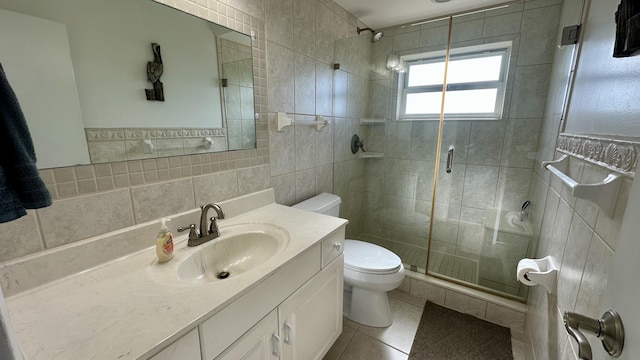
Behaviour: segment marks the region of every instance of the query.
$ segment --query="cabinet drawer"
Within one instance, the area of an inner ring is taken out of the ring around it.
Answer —
[[[338,256],[343,253],[344,248],[345,232],[345,228],[343,227],[335,233],[326,239],[322,241],[322,268],[324,268],[334,259]]]
[[[321,265],[321,244],[317,244],[298,256],[275,273],[264,279],[261,283],[201,324],[202,341],[204,352],[204,360],[212,360],[261,319],[276,307],[298,288],[320,271]]]

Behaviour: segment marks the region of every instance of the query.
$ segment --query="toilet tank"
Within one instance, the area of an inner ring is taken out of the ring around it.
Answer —
[[[300,209],[337,217],[339,216],[339,211],[341,200],[339,196],[327,193],[323,193],[318,195],[294,205],[292,207]]]

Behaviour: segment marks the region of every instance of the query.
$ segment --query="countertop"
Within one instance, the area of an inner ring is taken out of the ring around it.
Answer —
[[[144,359],[156,353],[241,296],[271,274],[316,243],[346,225],[347,220],[303,211],[275,204],[271,204],[230,219],[218,221],[222,234],[226,225],[246,223],[270,223],[286,229],[290,235],[290,242],[284,250],[259,268],[232,279],[204,284],[174,284],[155,281],[149,274],[149,266],[159,266],[155,261],[155,246],[9,298],[7,304],[14,328],[23,351],[29,360],[120,359]],[[176,238],[173,262],[179,262],[199,248],[187,248],[185,235]]]

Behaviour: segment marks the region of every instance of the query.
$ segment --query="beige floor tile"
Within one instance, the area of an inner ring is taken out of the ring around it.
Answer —
[[[384,328],[377,328],[361,325],[357,331],[370,336],[383,342],[406,353],[410,351],[423,310],[419,307],[391,297],[389,301],[394,322],[390,327]]]
[[[356,333],[356,329],[347,326],[345,321],[343,324],[343,329],[341,334],[325,356],[324,356],[323,360],[338,360],[353,337]]]
[[[353,321],[345,317],[344,319],[343,317],[343,325],[344,325],[353,329],[357,330],[360,326],[360,324]]]
[[[368,336],[358,331],[354,336],[340,358],[340,360],[407,360],[408,355]]]

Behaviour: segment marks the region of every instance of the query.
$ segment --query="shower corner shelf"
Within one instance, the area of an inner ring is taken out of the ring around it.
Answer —
[[[383,125],[386,123],[386,119],[384,118],[361,118],[360,120],[360,124],[363,125]]]
[[[363,152],[358,154],[358,159],[383,159],[384,157],[384,153],[367,152]]]
[[[284,127],[293,125],[316,126],[316,131],[321,131],[325,127],[331,125],[330,121],[319,115],[315,116],[315,120],[306,120],[308,121],[300,120],[292,120],[286,113],[282,112],[278,112],[275,118],[276,128],[278,132],[282,132]]]
[[[572,196],[582,199],[588,200],[598,205],[605,213],[608,217],[613,218],[619,191],[622,182],[621,176],[617,174],[609,173],[606,178],[599,182],[591,184],[580,184],[575,180],[570,177],[567,173],[569,162],[569,155],[563,155],[560,159],[553,161],[546,161],[542,163],[542,167],[548,170],[570,188]]]

